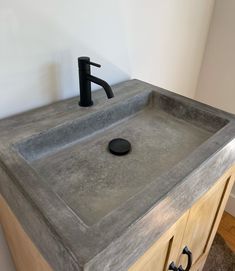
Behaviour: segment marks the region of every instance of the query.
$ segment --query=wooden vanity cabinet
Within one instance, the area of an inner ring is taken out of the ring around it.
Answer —
[[[207,192],[190,210],[184,235],[182,242],[181,251],[186,244],[193,255],[193,267],[189,270],[196,270],[194,271],[202,270],[205,261],[208,254],[220,222],[223,212],[234,182],[234,176],[231,174],[225,174],[214,186],[214,187]],[[187,256],[181,254],[179,263],[183,266],[187,266]]]
[[[234,182],[234,169],[228,171],[225,175],[221,177],[215,185],[193,205],[191,209],[186,212],[176,224],[165,233],[161,237],[130,269],[129,267],[129,271],[164,271],[169,270],[169,264],[173,261],[177,267],[181,265],[185,271],[188,264],[189,257],[185,254],[182,253],[184,248],[187,247],[192,254],[192,265],[189,271],[201,271],[204,265],[214,238],[220,221],[227,201]]]

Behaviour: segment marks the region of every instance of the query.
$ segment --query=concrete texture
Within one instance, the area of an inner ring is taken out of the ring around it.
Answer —
[[[86,224],[90,226],[98,222],[106,215],[110,213],[153,182],[160,176],[166,172],[193,151],[203,142],[210,137],[212,133],[177,118],[160,110],[155,110],[155,105],[137,113],[133,116],[114,126],[94,135],[90,138],[82,140],[65,148],[59,149],[55,152],[32,162],[31,165],[51,188]],[[132,145],[132,152],[128,155],[121,157],[116,157],[106,150],[110,140],[121,137],[127,139]],[[160,179],[158,185],[163,186]],[[172,185],[176,184],[172,181]]]
[[[155,241],[201,196],[210,188],[221,175],[235,163],[235,119],[232,115],[140,81],[131,80],[113,87],[116,98],[107,101],[102,90],[94,94],[95,105],[90,108],[78,108],[76,99],[71,99],[0,121],[0,190],[28,234],[51,265],[56,270],[90,270],[94,271],[113,270],[126,270]],[[117,157],[110,154],[106,149],[108,142],[115,137],[125,137],[132,143],[132,152],[125,157]]]

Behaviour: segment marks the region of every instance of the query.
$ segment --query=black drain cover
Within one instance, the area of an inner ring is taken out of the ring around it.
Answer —
[[[109,150],[112,154],[120,156],[125,155],[129,153],[131,149],[131,145],[130,142],[125,139],[119,138],[115,138],[109,142],[109,147],[108,145]]]

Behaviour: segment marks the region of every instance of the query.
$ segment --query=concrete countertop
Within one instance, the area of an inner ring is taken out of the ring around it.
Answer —
[[[6,200],[25,230],[54,270],[58,271],[83,270],[102,271],[107,270],[118,271],[125,271],[187,210],[204,194],[209,190],[222,174],[235,164],[235,116],[230,114],[138,80],[130,80],[114,86],[115,99],[105,100],[103,91],[97,91],[94,95],[95,106],[88,109],[77,108],[78,97],[59,102],[0,121],[0,192]],[[160,176],[168,188],[168,193],[165,189],[152,185],[148,186],[143,190],[109,215],[89,226],[84,225],[73,211],[50,188],[46,183],[40,183],[38,174],[30,165],[17,151],[15,146],[31,137],[40,135],[55,127],[72,120],[76,120],[90,114],[95,113],[116,105],[122,100],[126,100],[134,95],[138,96],[153,91],[159,94],[159,101],[163,107],[171,107],[171,114],[180,114],[179,118],[195,120],[208,124],[208,130],[211,123],[218,128],[217,132],[210,137],[185,159],[165,173]]]

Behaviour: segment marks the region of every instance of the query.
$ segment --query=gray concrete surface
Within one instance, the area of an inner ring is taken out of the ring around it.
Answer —
[[[131,80],[114,86],[115,99],[107,100],[101,90],[94,94],[95,105],[90,108],[77,108],[77,97],[0,121],[0,191],[20,221],[25,230],[54,269],[60,271],[80,270],[105,271],[126,270],[156,240],[201,196],[207,191],[223,173],[235,163],[235,119],[233,115],[224,112],[151,85],[137,80]],[[125,137],[132,143],[132,152],[124,157],[113,156],[106,149],[109,140],[115,137]]]

